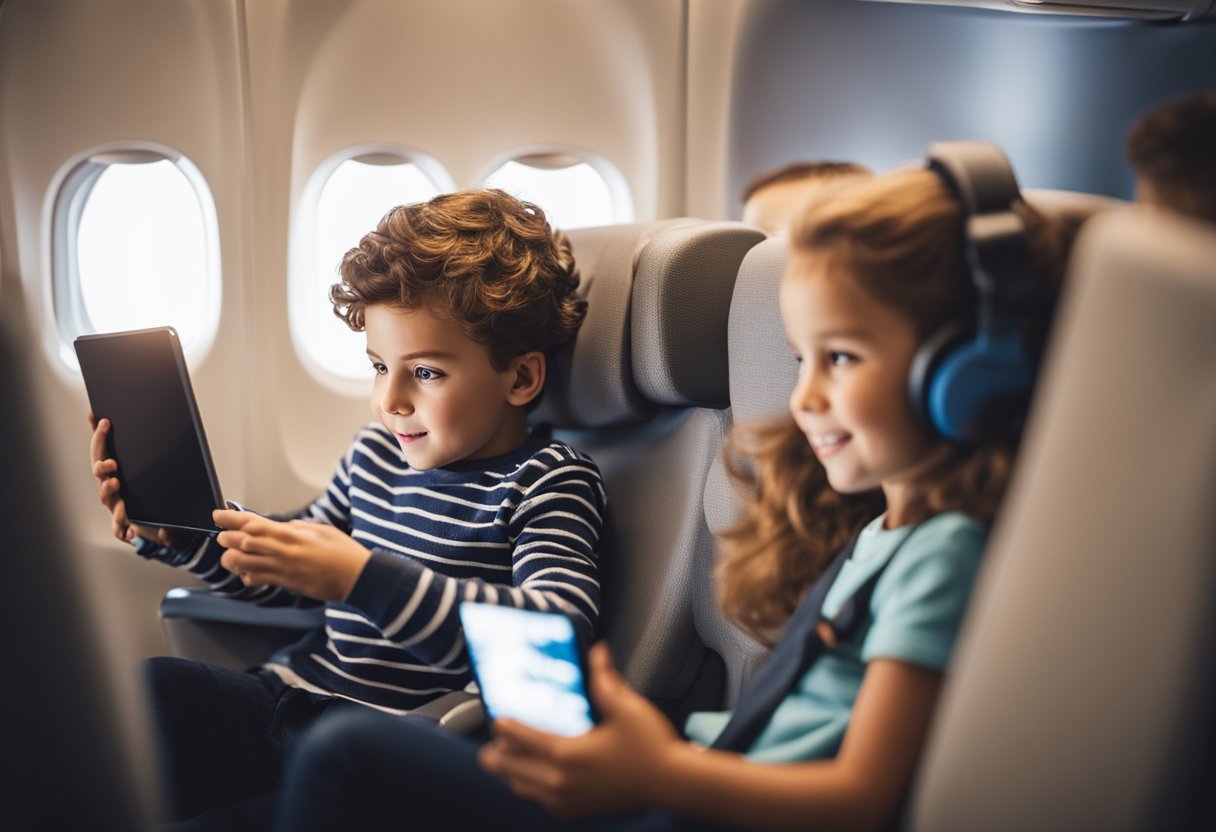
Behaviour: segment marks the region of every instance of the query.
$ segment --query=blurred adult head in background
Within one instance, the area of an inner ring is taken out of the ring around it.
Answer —
[[[1174,211],[1216,223],[1216,91],[1200,91],[1171,100],[1143,114],[1131,128],[1127,141],[1127,157],[1137,176],[1136,199],[1140,202],[1158,205]]]

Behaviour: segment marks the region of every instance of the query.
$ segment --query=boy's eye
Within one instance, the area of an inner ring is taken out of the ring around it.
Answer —
[[[414,371],[414,377],[421,381],[429,381],[436,380],[442,377],[441,372],[424,367],[417,367]]]
[[[828,354],[828,361],[831,366],[844,366],[852,363],[857,360],[855,355],[840,351],[830,351]]]

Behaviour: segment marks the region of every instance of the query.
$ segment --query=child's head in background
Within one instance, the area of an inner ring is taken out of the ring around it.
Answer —
[[[742,221],[758,228],[770,236],[786,232],[791,220],[807,200],[820,193],[826,192],[851,179],[873,175],[867,167],[851,162],[825,161],[804,161],[790,163],[779,168],[764,172],[753,178],[744,189]]]

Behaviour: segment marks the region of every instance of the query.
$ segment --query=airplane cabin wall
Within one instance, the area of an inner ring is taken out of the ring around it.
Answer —
[[[1131,199],[1133,179],[1124,157],[1126,133],[1136,118],[1153,106],[1190,91],[1216,88],[1216,21],[1177,24],[1007,13],[989,10],[847,0],[757,0],[749,5],[738,29],[725,176],[728,216],[740,216],[739,197],[752,175],[798,159],[853,160],[880,170],[919,160],[930,141],[975,138],[995,142],[1008,153],[1023,187],[1058,188]]]
[[[1216,88],[1216,25],[1151,25],[847,0],[447,0],[106,0],[0,0],[0,304],[22,304],[38,343],[48,432],[59,440],[52,463],[85,543],[81,554],[112,616],[146,656],[166,650],[153,610],[166,588],[191,581],[182,572],[142,561],[113,538],[87,468],[86,398],[78,375],[61,363],[51,292],[51,215],[57,188],[73,166],[99,148],[147,143],[181,152],[199,168],[216,202],[222,262],[222,308],[215,341],[190,367],[225,495],[270,512],[294,509],[319,493],[355,430],[371,418],[366,395],[355,386],[320,382],[294,346],[288,315],[289,275],[306,217],[300,209],[315,172],[338,154],[366,144],[420,154],[443,166],[457,187],[475,186],[498,164],[516,154],[565,150],[593,154],[619,169],[639,221],[671,216],[738,217],[741,187],[755,173],[797,158],[850,158],[880,169],[919,158],[927,142],[947,138],[988,138],[1008,149],[1024,185],[1130,195],[1122,144],[1128,125],[1145,108],[1187,89]]]
[[[0,5],[0,244],[4,256],[0,303],[24,303],[29,332],[40,336],[33,355],[40,364],[32,374],[41,385],[42,417],[53,446],[52,464],[72,521],[82,537],[79,565],[96,589],[106,625],[131,636],[136,653],[163,652],[155,610],[164,589],[190,580],[178,571],[142,561],[113,538],[88,467],[87,403],[79,374],[62,364],[51,294],[51,213],[58,187],[67,173],[96,150],[150,143],[182,153],[196,165],[208,183],[216,206],[221,244],[223,309],[214,343],[204,359],[191,368],[216,463],[226,488],[237,495],[245,485],[243,407],[233,401],[231,380],[245,361],[244,334],[252,312],[244,301],[248,259],[245,118],[238,0],[184,0],[166,4],[147,0],[10,2]],[[38,557],[38,552],[6,552],[5,557]],[[174,263],[165,263],[166,280],[173,277]]]
[[[686,7],[684,0],[522,0],[508,4],[461,0],[334,0],[177,0],[6,0],[0,7],[0,303],[23,303],[32,331],[40,334],[38,377],[46,388],[44,420],[58,441],[53,466],[82,539],[81,568],[89,570],[109,619],[132,639],[139,656],[166,652],[154,610],[167,587],[194,583],[184,572],[141,560],[114,538],[87,467],[87,400],[78,373],[62,364],[51,291],[51,214],[58,185],[71,169],[98,149],[148,144],[181,152],[199,168],[215,199],[222,259],[222,307],[217,335],[209,349],[189,360],[194,386],[225,495],[266,511],[292,510],[320,493],[353,434],[370,416],[366,392],[320,382],[305,367],[292,342],[287,311],[291,234],[301,196],[318,165],[348,147],[372,143],[421,152],[443,164],[458,188],[477,185],[496,165],[519,153],[568,150],[591,153],[615,165],[628,185],[637,221],[683,213]]]
[[[369,142],[403,146],[440,162],[459,187],[477,186],[500,163],[521,152],[568,149],[596,154],[615,165],[629,184],[638,220],[678,213],[682,195],[682,50],[684,15],[682,2],[569,2],[542,0],[504,4],[464,0],[457,2],[357,2],[326,4],[283,0],[247,5],[255,186],[254,208],[258,225],[255,274],[280,277],[253,280],[262,317],[252,332],[266,388],[290,393],[268,397],[261,418],[246,427],[266,459],[251,473],[249,500],[286,509],[317,494],[359,425],[371,418],[366,395],[315,383],[293,350],[285,311],[290,223],[312,173],[336,152]]]

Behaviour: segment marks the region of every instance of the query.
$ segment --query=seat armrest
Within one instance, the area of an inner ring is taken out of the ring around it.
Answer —
[[[209,590],[188,588],[173,588],[168,591],[161,602],[160,613],[162,619],[183,619],[306,630],[319,626],[324,621],[324,607],[301,608],[289,607],[264,607],[248,602],[219,595]]]
[[[206,661],[241,670],[260,665],[276,650],[297,638],[304,632],[323,625],[324,607],[302,609],[265,607],[218,595],[206,589],[175,588],[168,591],[162,600],[160,610],[163,628],[173,654],[180,657]],[[467,691],[454,691],[443,695],[414,710],[410,714],[433,721],[442,728],[464,736],[474,734],[486,724],[484,708],[477,694]]]
[[[205,661],[242,671],[261,665],[277,650],[297,640],[306,632],[324,625],[324,607],[306,608],[266,607],[222,596],[205,589],[175,588],[168,591],[162,600],[160,610],[162,625],[171,654],[178,657]]]
[[[487,723],[483,704],[477,694],[466,691],[451,691],[411,711],[411,715],[435,721],[441,727],[459,735],[470,735],[475,733]]]

